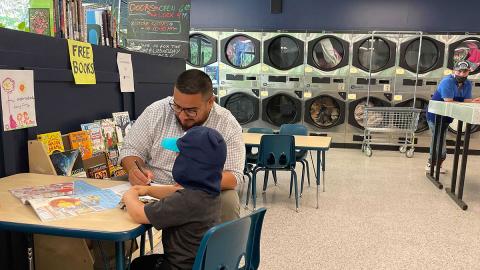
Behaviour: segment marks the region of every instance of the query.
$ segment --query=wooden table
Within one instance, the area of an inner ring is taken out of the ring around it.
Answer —
[[[435,121],[435,129],[438,130],[443,123],[443,116],[447,116],[458,120],[458,126],[454,156],[451,183],[451,187],[446,189],[447,194],[454,200],[461,209],[465,210],[469,207],[463,200],[463,192],[468,155],[471,129],[472,124],[479,125],[480,123],[480,103],[463,103],[434,101],[430,101],[428,111],[436,114]],[[440,171],[439,169],[441,157],[441,148],[438,147],[437,142],[442,141],[444,134],[438,133],[433,139],[434,147],[432,156],[436,156],[436,164],[431,164],[431,168],[429,173],[427,173],[427,178],[431,180],[438,188],[442,189],[443,185],[439,180]],[[456,193],[457,189],[457,175],[460,151],[462,154],[461,164],[458,187],[458,193]],[[467,123],[463,143],[463,151],[460,150],[461,147],[462,137],[463,122]],[[434,176],[434,168],[437,168]]]
[[[114,209],[93,213],[86,214],[64,219],[46,222],[42,222],[38,217],[31,206],[22,204],[20,200],[11,195],[8,190],[12,189],[32,186],[47,185],[53,183],[69,182],[81,179],[77,178],[28,173],[24,173],[2,178],[0,178],[0,209],[0,229],[14,231],[24,232],[34,234],[43,234],[79,238],[115,241],[116,255],[116,269],[124,269],[124,241],[136,238],[141,235],[144,241],[144,233],[152,226],[139,224],[132,221],[127,212],[120,209]],[[86,182],[101,188],[111,187],[119,184],[119,181],[100,180],[80,178]]]
[[[326,159],[325,152],[330,149],[331,141],[331,137],[321,136],[307,136],[295,135],[295,148],[302,150],[310,150],[317,151],[317,164],[316,171],[317,169],[316,178],[317,189],[316,200],[316,206],[318,209],[318,198],[320,182],[320,168],[322,168],[323,184],[325,184],[325,165]],[[243,139],[246,146],[260,147],[261,137],[265,134],[251,133],[243,133]]]

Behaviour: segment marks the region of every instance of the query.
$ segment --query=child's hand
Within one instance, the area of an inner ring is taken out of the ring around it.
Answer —
[[[137,191],[133,187],[126,192],[124,194],[122,198],[123,203],[124,202],[127,202],[129,200],[138,200],[139,195]]]
[[[148,191],[150,187],[151,186],[144,186],[136,185],[131,188],[132,189],[133,189],[137,192],[138,196],[144,196],[148,195]]]

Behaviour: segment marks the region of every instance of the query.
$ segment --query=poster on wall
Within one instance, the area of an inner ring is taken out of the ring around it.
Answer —
[[[7,131],[37,126],[35,105],[34,88],[34,76],[32,70],[0,70],[0,85],[4,131]]]
[[[159,56],[188,59],[189,45],[190,15],[190,0],[131,0],[128,2],[127,47],[129,50],[146,53]]]
[[[124,53],[118,52],[117,55],[117,64],[119,73],[120,83],[120,88],[121,92],[134,92],[134,80],[133,69],[132,65],[131,54]]]

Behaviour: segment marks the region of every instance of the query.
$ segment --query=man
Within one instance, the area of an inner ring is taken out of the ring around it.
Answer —
[[[147,185],[152,181],[164,184],[163,188],[166,193],[173,193],[180,188],[174,181],[172,175],[172,170],[176,155],[160,146],[163,138],[180,137],[189,129],[195,126],[204,126],[215,129],[224,137],[227,147],[227,157],[221,180],[221,193],[220,198],[222,206],[221,221],[224,222],[238,218],[240,209],[238,195],[235,190],[238,181],[242,180],[245,155],[245,146],[243,142],[241,127],[231,113],[214,102],[212,83],[208,75],[201,71],[194,69],[186,71],[179,75],[173,90],[173,96],[155,102],[146,108],[136,121],[125,138],[123,147],[120,152],[120,163],[128,173],[128,179],[132,185]]]
[[[480,98],[472,99],[472,83],[467,78],[470,72],[470,64],[466,61],[460,61],[454,65],[454,74],[444,77],[430,100],[449,102],[480,102]],[[444,117],[440,131],[444,134],[443,141],[438,143],[442,145],[441,151],[440,173],[444,174],[448,171],[441,167],[441,165],[446,158],[446,132],[450,123],[454,120],[448,117]],[[432,132],[432,141],[430,147],[430,155],[425,170],[429,172],[432,161],[435,162],[434,157],[432,157],[433,147],[433,139],[435,135],[435,114],[431,113],[427,113],[427,120],[429,127]]]

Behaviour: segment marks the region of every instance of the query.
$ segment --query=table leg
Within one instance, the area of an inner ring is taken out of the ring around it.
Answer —
[[[456,183],[457,178],[458,168],[458,164],[460,152],[460,148],[463,128],[463,123],[462,121],[458,121],[455,147],[453,165],[452,171],[451,186],[450,188],[446,188],[446,192],[455,194],[457,182]]]
[[[439,132],[443,124],[443,117],[439,115],[436,115],[435,120],[435,129],[433,139],[433,147],[432,152],[430,173],[427,174],[427,178],[436,186],[440,189],[443,189],[443,184],[439,182],[440,165],[440,161],[442,153],[442,143],[444,135],[443,132]],[[436,165],[433,164],[434,156],[436,159]],[[433,177],[434,168],[436,166],[435,175]]]
[[[115,243],[116,261],[116,269],[119,270],[124,270],[125,259],[124,256],[125,251],[124,242],[122,241],[118,241],[116,242]]]
[[[140,256],[144,256],[145,254],[145,233],[141,235],[140,246]]]
[[[154,229],[151,228],[147,231],[148,233],[149,240],[150,252],[153,253],[154,247],[153,234],[152,230]]]
[[[321,156],[320,152],[322,151],[317,150],[317,166],[316,171],[317,169],[316,190],[316,207],[318,210],[319,206],[319,195],[320,177],[320,172],[321,160]]]
[[[323,192],[325,192],[325,181],[326,183],[325,172],[326,168],[325,167],[326,159],[326,155],[325,151],[323,151],[321,152],[322,158],[322,170],[323,186]]]
[[[28,244],[27,245],[27,255],[29,267],[29,270],[33,270],[35,269],[34,265],[33,250],[34,245],[33,240],[33,234],[28,234],[26,235]]]

